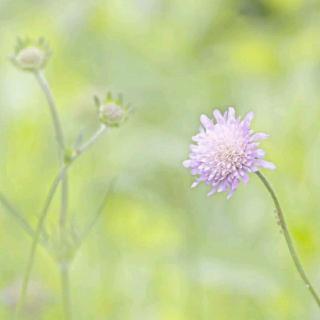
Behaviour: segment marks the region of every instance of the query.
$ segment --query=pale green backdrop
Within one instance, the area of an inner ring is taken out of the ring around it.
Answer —
[[[320,3],[315,0],[176,0],[44,1],[0,0],[0,187],[34,225],[57,167],[57,157],[52,127],[44,98],[32,76],[18,71],[8,61],[17,36],[45,37],[54,51],[47,69],[47,75],[56,97],[68,140],[71,145],[81,130],[87,137],[98,126],[92,94],[104,95],[107,91],[121,92],[135,110],[124,127],[111,131],[71,169],[71,211],[75,226],[81,229],[96,210],[112,178],[116,177],[114,192],[98,224],[77,255],[71,269],[72,295],[74,319],[151,320],[284,320],[319,319],[320,312],[295,272],[278,226],[271,201],[257,178],[253,176],[248,186],[241,186],[232,199],[227,202],[225,194],[207,198],[207,188],[203,186],[190,191],[192,179],[181,163],[187,156],[191,137],[198,130],[200,113],[210,115],[213,108],[235,105],[241,115],[251,110],[255,112],[254,129],[270,133],[271,137],[263,145],[267,152],[267,159],[277,164],[277,171],[266,173],[278,193],[299,251],[308,272],[320,290],[320,169]],[[1,207],[0,217],[0,319],[11,319],[11,304],[16,300],[16,284],[24,272],[31,241]],[[52,259],[40,248],[32,275],[34,299],[30,319],[62,319],[59,277]],[[47,226],[49,233],[57,232],[58,205],[52,207]]]

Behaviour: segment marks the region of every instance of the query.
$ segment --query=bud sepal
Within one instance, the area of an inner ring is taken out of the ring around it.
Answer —
[[[51,55],[51,51],[48,45],[44,39],[40,38],[37,40],[32,40],[28,38],[24,39],[18,38],[15,48],[15,52],[10,58],[11,62],[19,69],[24,71],[33,72],[43,69],[46,65]]]
[[[97,96],[94,96],[94,101],[96,106],[98,110],[99,121],[109,127],[118,127],[122,124],[127,120],[130,109],[129,105],[124,104],[122,95],[118,95],[118,98],[114,99],[110,91],[102,102]]]

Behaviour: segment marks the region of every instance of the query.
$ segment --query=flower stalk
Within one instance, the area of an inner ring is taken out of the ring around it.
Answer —
[[[305,271],[295,247],[290,233],[279,201],[272,187],[268,181],[263,174],[259,171],[257,171],[256,174],[259,178],[269,193],[274,203],[280,227],[281,227],[286,243],[291,257],[294,263],[295,267],[306,287],[310,292],[316,303],[320,308],[320,298],[317,292],[314,288],[309,279]]]
[[[58,186],[66,170],[66,167],[63,167],[57,176],[54,180],[51,186],[46,200],[40,216],[38,222],[34,237],[32,243],[30,253],[27,264],[26,270],[23,279],[19,302],[16,309],[15,318],[18,319],[20,315],[26,299],[28,287],[30,279],[32,269],[35,257],[37,246],[39,242],[41,233],[47,216],[50,205],[53,199]]]
[[[71,298],[70,291],[70,282],[69,278],[70,274],[69,269],[70,268],[69,264],[60,264],[61,285],[62,287],[62,300],[65,318],[67,320],[71,320],[72,318],[72,310],[71,301],[70,296]]]
[[[217,192],[228,192],[228,198],[230,198],[238,186],[240,182],[248,183],[249,179],[249,174],[255,173],[259,178],[269,193],[275,205],[278,221],[284,235],[289,252],[298,273],[317,304],[320,308],[320,298],[314,287],[311,283],[306,273],[296,250],[291,236],[281,207],[278,199],[271,185],[260,171],[261,168],[272,169],[276,169],[274,164],[264,160],[265,151],[259,147],[260,141],[267,138],[268,134],[253,131],[250,126],[253,117],[253,113],[249,112],[242,121],[241,117],[236,117],[236,113],[234,108],[230,107],[223,114],[218,110],[213,111],[214,120],[203,115],[199,118],[202,126],[199,133],[191,139],[196,143],[190,146],[190,150],[189,159],[183,162],[183,165],[191,171],[191,174],[197,176],[196,180],[192,185],[193,188],[203,181],[212,188],[208,195],[212,195]]]
[[[73,157],[69,160],[68,164],[65,164],[60,170],[53,182],[51,186],[44,206],[38,221],[38,223],[33,241],[22,286],[20,298],[16,313],[17,320],[25,301],[26,297],[32,268],[33,266],[36,250],[38,244],[40,239],[40,234],[43,229],[50,205],[52,201],[59,184],[62,181],[70,167],[79,157],[93,145],[106,129],[106,125],[102,125],[99,129],[91,138],[80,147]],[[69,310],[71,305],[70,301],[69,290],[66,291],[66,288],[69,288],[69,284],[65,281],[69,281],[68,270],[64,269],[60,271],[63,294],[64,307],[68,306],[68,308],[65,308],[65,313],[66,319],[72,319],[67,317],[69,317],[71,313]]]
[[[50,87],[42,70],[36,70],[34,73],[38,83],[46,97],[47,101],[50,111],[55,133],[57,143],[58,147],[59,156],[61,165],[64,166],[65,143],[64,136],[60,119],[55,100]],[[69,190],[68,176],[66,170],[62,170],[61,183],[61,205],[59,222],[60,228],[60,234],[62,243],[66,237],[66,230],[68,207],[68,196]],[[67,293],[69,296],[69,291],[65,292],[64,288],[69,286],[69,284],[65,284],[65,281],[69,281],[69,277],[66,277],[64,273],[61,272],[61,278],[63,293],[63,298],[70,301],[70,296],[66,297]],[[66,309],[65,310],[66,319],[69,319],[70,311]],[[64,306],[68,305],[64,302]]]
[[[97,118],[100,120],[100,126],[96,132],[84,143],[80,147],[76,146],[69,148],[66,143],[62,126],[54,96],[52,92],[49,84],[45,76],[44,69],[51,55],[51,51],[48,45],[44,39],[41,38],[35,41],[31,39],[18,39],[14,53],[10,58],[13,64],[21,71],[28,72],[34,76],[42,91],[46,99],[49,109],[54,130],[55,139],[57,144],[60,169],[51,185],[46,199],[38,220],[35,231],[24,218],[7,199],[1,192],[0,195],[0,203],[12,217],[14,217],[24,231],[32,237],[32,243],[23,280],[20,294],[20,298],[15,311],[15,319],[21,316],[22,309],[25,303],[28,290],[29,282],[38,244],[41,243],[49,253],[53,256],[59,267],[62,292],[62,300],[65,320],[72,320],[72,308],[69,279],[70,264],[79,245],[91,229],[100,215],[106,200],[106,198],[91,222],[79,239],[77,234],[73,232],[73,228],[69,229],[68,218],[68,204],[69,200],[68,171],[72,164],[87,150],[93,145],[102,134],[106,131],[107,127],[118,127],[127,119],[129,106],[123,104],[122,94],[117,99],[113,99],[110,92],[103,101],[95,96],[95,103],[98,110]],[[45,225],[46,219],[49,213],[50,206],[60,185],[61,183],[61,197],[58,232],[58,238],[56,243],[54,237],[49,237],[45,231]]]
[[[1,204],[12,217],[14,217],[17,222],[20,226],[29,236],[34,237],[35,233],[31,226],[30,225],[24,218],[20,212],[15,208],[7,198],[5,195],[0,192],[0,202]]]

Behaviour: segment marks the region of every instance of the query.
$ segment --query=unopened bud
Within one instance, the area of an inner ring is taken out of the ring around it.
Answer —
[[[42,38],[37,41],[32,41],[28,39],[26,40],[18,40],[15,50],[15,54],[11,58],[11,59],[15,66],[25,71],[34,71],[39,70],[44,68],[50,56],[50,50],[48,46]]]
[[[106,98],[105,101],[100,101],[100,99],[96,97],[95,98],[95,103],[98,109],[99,118],[102,123],[110,127],[117,127],[121,125],[127,118],[128,117],[129,107],[123,105],[122,97],[120,95],[118,99],[113,99],[111,94],[109,93]]]

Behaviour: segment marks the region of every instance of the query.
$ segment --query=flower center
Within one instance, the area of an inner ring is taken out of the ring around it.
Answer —
[[[213,163],[214,167],[221,177],[225,177],[238,169],[241,169],[246,159],[246,155],[243,149],[240,145],[230,144],[222,144],[217,147],[214,153],[213,158]]]

